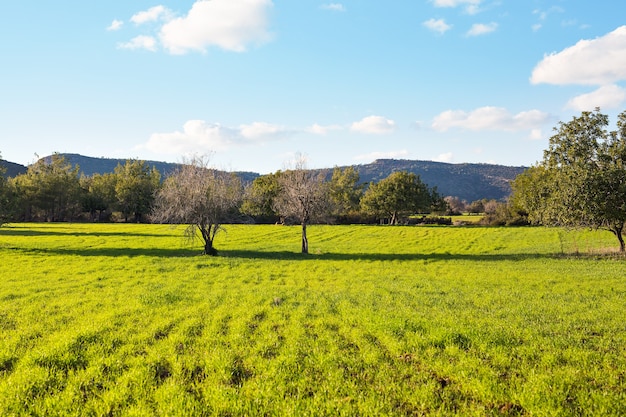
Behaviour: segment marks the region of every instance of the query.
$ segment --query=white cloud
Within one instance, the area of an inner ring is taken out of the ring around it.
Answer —
[[[433,160],[437,162],[442,162],[449,163],[453,161],[454,159],[453,154],[452,152],[448,152],[446,153],[445,153],[438,155],[438,157]]]
[[[503,108],[495,107],[482,107],[469,112],[458,110],[450,110],[443,112],[434,118],[432,128],[439,131],[446,131],[451,128],[459,128],[476,131],[487,130],[517,131],[537,129],[550,120],[549,115],[538,110],[532,110],[523,112],[513,115]]]
[[[370,152],[372,153],[358,155],[354,157],[354,160],[360,160],[371,161],[379,159],[397,159],[408,156],[409,152],[406,150],[399,150],[401,151],[378,152]]]
[[[432,0],[435,7],[453,8],[460,6],[465,6],[466,13],[470,14],[474,14],[478,13],[480,4],[482,3],[482,0]]]
[[[293,133],[293,132],[280,125],[276,125],[263,122],[255,122],[248,125],[241,125],[239,128],[239,132],[242,137],[248,140],[261,140],[276,139],[287,136]]]
[[[321,6],[322,9],[327,10],[342,12],[346,11],[346,9],[344,5],[340,3],[332,3],[328,4],[325,4]]]
[[[469,36],[477,36],[487,34],[493,32],[498,28],[498,24],[494,22],[490,22],[492,23],[484,24],[474,24],[467,33],[466,35]]]
[[[156,39],[150,36],[141,35],[134,38],[128,42],[118,44],[118,48],[123,49],[129,49],[133,50],[140,49],[145,49],[153,52],[157,50],[157,43]]]
[[[393,120],[387,119],[381,116],[376,116],[372,115],[364,118],[362,120],[352,123],[351,128],[352,131],[357,132],[369,134],[385,134],[393,132],[395,128],[395,123]]]
[[[106,30],[109,31],[116,31],[122,28],[124,22],[120,20],[114,19],[110,25],[108,26]]]
[[[257,122],[247,125],[242,125],[236,128],[226,127],[218,123],[211,123],[201,120],[189,120],[183,126],[183,130],[170,133],[154,133],[143,147],[155,153],[168,154],[184,154],[192,152],[197,153],[225,150],[234,147],[255,144],[262,144],[266,142],[283,138],[293,133],[283,127],[262,122]]]
[[[342,130],[343,128],[341,126],[337,125],[332,125],[324,126],[317,124],[315,124],[305,129],[305,131],[311,133],[319,135],[326,135],[328,132],[333,131]]]
[[[152,7],[148,10],[139,12],[133,15],[130,20],[134,23],[138,25],[146,23],[151,22],[157,21],[162,19],[167,20],[171,17],[172,13],[169,9],[161,5]]]
[[[174,19],[168,22],[161,28],[160,37],[162,44],[172,54],[182,54],[192,51],[205,52],[208,47],[215,46],[227,50],[240,52],[245,51],[249,43],[261,43],[269,40],[271,36],[267,29],[268,23],[268,14],[273,4],[271,0],[239,0],[217,1],[199,1],[195,2],[186,16]]]
[[[572,99],[567,103],[566,107],[572,109],[580,111],[590,111],[598,107],[612,109],[619,108],[626,100],[626,89],[613,84],[600,87],[600,88],[590,93],[580,95]]]
[[[429,29],[440,34],[444,33],[452,28],[452,26],[447,24],[443,19],[434,19],[432,18],[427,21],[423,22],[423,26],[424,26]]]
[[[581,40],[573,46],[567,48],[557,53],[553,53],[544,57],[536,66],[533,71],[530,79],[533,84],[543,83],[560,85],[571,84],[594,85],[605,85],[626,79],[626,26],[622,26],[601,37],[591,40]]]

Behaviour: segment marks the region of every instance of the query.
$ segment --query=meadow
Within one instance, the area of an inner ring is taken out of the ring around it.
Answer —
[[[540,228],[337,226],[310,226],[310,256],[300,254],[300,230],[298,226],[250,225],[229,226],[217,239],[218,257],[199,256],[200,244],[191,245],[182,238],[182,229],[159,225],[92,224],[13,224],[0,228],[0,415],[177,416],[287,416],[526,415],[539,416],[626,415],[626,258],[605,252],[617,242],[611,233]]]

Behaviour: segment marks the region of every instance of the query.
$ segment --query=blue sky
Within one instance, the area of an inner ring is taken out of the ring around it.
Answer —
[[[97,157],[136,158],[177,162],[187,153],[210,154],[217,168],[268,173],[284,168],[297,153],[306,155],[310,167],[362,164],[381,158],[530,165],[541,159],[555,124],[598,106],[615,121],[615,115],[626,108],[626,3],[606,0],[446,0],[376,1],[260,0],[50,1],[4,2],[0,39],[0,152],[4,159],[25,164],[54,152],[70,152]]]

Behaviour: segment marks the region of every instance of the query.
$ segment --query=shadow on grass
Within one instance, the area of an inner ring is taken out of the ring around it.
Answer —
[[[245,259],[251,260],[298,261],[304,262],[325,260],[332,261],[446,261],[454,260],[478,261],[521,261],[529,259],[552,259],[561,257],[557,254],[471,254],[437,253],[388,254],[380,253],[339,253],[305,254],[296,252],[282,251],[227,250],[226,250],[221,250],[216,258]],[[18,247],[12,248],[6,248],[28,253],[92,257],[137,257],[141,256],[165,258],[172,257],[201,257],[206,260],[213,259],[213,257],[202,255],[201,250],[188,248],[169,249],[157,248],[22,248]]]
[[[404,261],[429,260],[433,261],[458,260],[481,261],[498,261],[509,260],[520,261],[528,259],[555,258],[556,254],[466,254],[444,253],[412,253],[408,254],[360,253],[338,253],[306,254],[283,251],[256,251],[236,250],[220,251],[220,256],[245,259],[282,260],[305,261],[323,260],[336,261]]]
[[[91,232],[66,231],[58,230],[49,231],[24,229],[13,229],[9,227],[2,227],[0,230],[0,236],[38,237],[51,236],[65,236],[63,237],[71,236],[82,237],[86,236],[105,237],[126,237],[130,236],[141,237],[169,237],[172,236],[167,234],[147,233],[135,233],[127,231],[115,232],[101,232],[97,231]]]
[[[166,258],[179,257],[192,257],[201,255],[201,250],[183,249],[142,248],[86,248],[82,249],[68,248],[32,248],[6,247],[3,249],[11,249],[26,253],[31,253],[47,255],[54,255],[92,257],[137,257],[141,256]]]

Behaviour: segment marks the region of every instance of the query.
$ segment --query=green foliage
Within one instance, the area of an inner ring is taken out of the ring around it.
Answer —
[[[357,170],[353,167],[348,167],[343,169],[336,167],[333,171],[329,186],[329,196],[332,202],[334,215],[339,216],[349,215],[358,212],[360,205],[360,201],[363,195],[365,185],[360,182],[360,178]]]
[[[242,213],[274,223],[278,216],[274,209],[274,202],[279,192],[279,179],[281,171],[275,173],[264,175],[256,178],[246,190],[241,209]]]
[[[124,166],[120,164],[115,168],[114,173],[116,177],[115,184],[115,190],[118,207],[127,221],[129,216],[133,215],[135,223],[141,221],[143,216],[151,212],[154,199],[154,195],[160,184],[160,173],[154,168],[150,168],[146,161],[136,160],[127,160]]]
[[[21,213],[21,218],[28,220],[63,221],[75,219],[80,212],[80,202],[82,191],[79,181],[79,167],[68,164],[62,156],[55,154],[48,159],[41,159],[29,167],[27,173],[16,176],[13,180],[17,200]]]
[[[362,210],[367,213],[387,218],[390,224],[398,224],[401,219],[413,214],[428,212],[432,210],[433,205],[439,204],[443,205],[446,203],[438,195],[435,189],[430,190],[427,185],[423,183],[417,175],[403,171],[399,171],[391,174],[386,178],[375,184],[370,184],[361,201]]]
[[[538,165],[519,177],[513,184],[514,193],[513,200],[516,205],[528,213],[533,222],[541,224],[574,227],[605,228],[615,234],[620,243],[621,251],[625,249],[622,233],[626,222],[626,142],[626,111],[618,116],[618,131],[607,132],[608,118],[597,109],[595,112],[583,112],[580,117],[575,117],[568,123],[561,122],[550,140],[549,149],[545,151],[543,161]]]
[[[601,255],[573,256],[573,252],[603,248],[611,237],[601,232],[535,228],[320,226],[310,230],[320,252],[304,257],[291,245],[299,227],[231,226],[224,239],[221,257],[199,257],[179,240],[180,230],[163,225],[106,224],[17,224],[0,230],[0,415],[183,415],[187,416],[414,415],[591,415],[618,416],[626,414],[626,334],[623,311],[626,277],[622,259]]]
[[[83,196],[82,205],[84,211],[90,213],[92,220],[105,220],[104,215],[105,210],[112,211],[117,202],[116,191],[117,175],[112,173],[105,174],[95,174],[90,177],[81,177],[81,186],[85,192]]]

